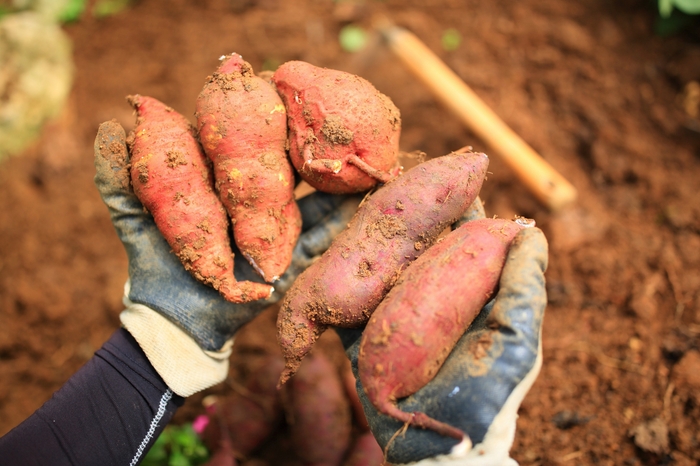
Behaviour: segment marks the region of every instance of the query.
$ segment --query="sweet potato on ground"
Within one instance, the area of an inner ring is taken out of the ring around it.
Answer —
[[[131,137],[131,176],[134,192],[147,210],[151,213],[158,228],[186,268],[198,280],[216,289],[229,301],[240,303],[269,297],[274,289],[268,285],[245,281],[237,282],[234,276],[234,267],[228,231],[228,220],[226,213],[213,188],[213,183],[207,160],[194,136],[194,129],[183,116],[154,98],[136,95],[127,98],[137,112],[137,125]]]
[[[316,353],[309,356],[300,367],[297,376],[284,387],[283,398],[291,433],[293,448],[304,464],[319,466],[334,466],[340,463],[350,443],[351,435],[351,416],[349,403],[337,370],[323,353]]]
[[[481,188],[488,164],[488,158],[485,154],[460,152],[433,159],[417,166],[372,194],[360,207],[345,231],[338,235],[328,250],[313,264],[300,275],[283,300],[278,317],[278,339],[286,361],[286,368],[279,383],[284,383],[295,371],[316,340],[328,326],[355,327],[363,324],[396,281],[402,269],[433,244],[441,232],[458,218],[473,202]]]
[[[349,193],[367,191],[379,182],[386,182],[398,175],[400,169],[398,161],[401,120],[399,111],[390,99],[381,93],[364,79],[346,72],[321,68],[299,61],[283,63],[275,72],[272,79],[287,109],[289,125],[289,154],[293,164],[302,177],[312,186],[322,191],[333,193]]]
[[[342,466],[378,466],[384,463],[384,453],[372,433],[367,431],[355,439],[349,450],[349,453]]]
[[[250,376],[246,384],[230,395],[218,401],[213,407],[214,414],[203,434],[205,442],[210,449],[214,451],[219,448],[218,444],[222,438],[229,442],[229,447],[236,457],[246,457],[262,444],[282,424],[283,414],[279,393],[276,387],[278,379],[284,365],[279,355],[272,355],[263,359],[259,365]]]
[[[232,221],[234,239],[241,252],[266,281],[274,282],[282,275],[291,262],[293,249],[301,231],[301,217],[294,198],[294,173],[286,155],[287,125],[285,108],[280,98],[270,84],[253,73],[252,67],[237,54],[224,57],[219,68],[207,81],[197,100],[196,115],[199,134],[204,150],[213,163],[217,191]]]
[[[461,438],[463,434],[460,430],[429,417],[421,412],[408,413],[400,410],[395,404],[396,400],[413,394],[432,380],[459,339],[495,291],[511,242],[526,222],[495,219],[482,219],[466,223],[449,234],[406,268],[397,282],[374,312],[362,334],[358,362],[359,377],[368,398],[380,412],[416,426],[435,430],[444,435]]]

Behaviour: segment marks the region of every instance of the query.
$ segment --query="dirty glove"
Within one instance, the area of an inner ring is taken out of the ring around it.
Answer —
[[[548,258],[546,238],[538,228],[527,228],[518,233],[512,244],[503,270],[497,295],[483,310],[460,340],[432,382],[414,394],[398,401],[399,408],[408,412],[421,411],[434,418],[460,429],[469,436],[461,441],[411,426],[404,431],[404,423],[379,413],[369,402],[358,379],[357,387],[371,430],[386,453],[388,462],[394,464],[487,466],[518,465],[509,456],[515,433],[518,408],[537,377],[541,366],[541,328],[546,302],[544,275]],[[353,367],[356,376],[361,329],[337,329]]]
[[[126,308],[120,315],[121,323],[135,338],[156,370],[175,393],[185,397],[223,381],[227,374],[233,336],[237,330],[271,304],[279,300],[300,272],[330,245],[331,239],[344,228],[356,209],[359,199],[316,193],[299,200],[303,223],[302,233],[294,250],[292,263],[284,275],[274,285],[275,290],[270,298],[243,304],[227,302],[216,290],[198,282],[187,272],[131,189],[129,182],[129,159],[124,130],[118,123],[112,121],[101,124],[95,143],[96,186],[109,210],[112,222],[126,250],[129,262],[129,279],[125,287],[124,303]],[[235,249],[235,276],[239,280],[263,281]]]

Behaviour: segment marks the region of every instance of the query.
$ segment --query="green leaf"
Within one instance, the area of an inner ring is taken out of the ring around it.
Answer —
[[[68,1],[64,9],[59,16],[59,21],[65,23],[73,22],[79,20],[81,16],[85,9],[86,4],[86,0],[68,0]]]
[[[661,17],[666,18],[670,17],[671,13],[673,9],[673,0],[658,0],[658,6]]]
[[[693,15],[700,14],[700,0],[673,0],[674,6],[685,13]]]
[[[164,445],[157,445],[153,444],[155,445],[148,451],[143,460],[141,464],[143,466],[159,466],[167,464],[167,461],[169,456],[167,451]]]
[[[671,15],[674,7],[687,14],[694,15],[700,14],[700,0],[658,0],[658,5],[660,16],[663,18],[669,18]]]
[[[461,34],[455,29],[451,28],[444,31],[441,39],[441,43],[444,50],[449,51],[453,51],[457,49],[461,44]]]
[[[676,9],[672,11],[671,15],[668,17],[662,17],[660,14],[656,19],[654,26],[655,33],[660,36],[665,37],[677,34],[694,25],[700,23],[700,16],[696,15],[690,15],[682,12]]]
[[[366,31],[362,27],[351,24],[341,28],[339,35],[339,42],[342,49],[347,52],[353,53],[363,49],[368,40]]]
[[[100,18],[110,16],[120,12],[124,10],[130,6],[132,0],[97,0],[94,6],[92,11],[94,16]]]
[[[199,438],[192,428],[190,423],[177,428],[173,428],[172,439],[173,443],[176,444],[184,449],[193,449],[195,445],[199,442]]]
[[[192,466],[192,465],[188,458],[184,454],[180,452],[175,451],[171,453],[168,463],[168,466]]]

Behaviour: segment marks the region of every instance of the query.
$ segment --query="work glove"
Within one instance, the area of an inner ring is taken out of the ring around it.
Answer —
[[[228,373],[228,364],[234,333],[264,309],[279,300],[297,276],[327,249],[335,235],[345,228],[359,203],[360,198],[314,193],[301,199],[299,203],[303,223],[302,232],[294,250],[292,262],[286,272],[274,285],[274,291],[270,298],[242,304],[229,303],[214,289],[199,282],[186,271],[130,187],[129,158],[124,129],[113,120],[100,126],[95,143],[96,186],[109,211],[112,222],[128,256],[129,266],[123,301],[126,308],[120,315],[121,323],[137,341],[156,370],[175,394],[185,397],[223,381]],[[235,257],[235,275],[238,280],[263,281],[232,244]]]
[[[371,405],[358,378],[357,389],[372,432],[385,452],[387,461],[392,464],[487,466],[518,465],[509,455],[515,434],[517,414],[520,404],[536,379],[542,363],[541,328],[547,300],[544,276],[548,259],[547,240],[538,228],[525,228],[515,237],[507,257],[496,296],[484,308],[459,341],[433,380],[413,395],[398,400],[398,407],[407,412],[417,411],[462,430],[468,435],[461,441],[427,430],[410,426],[380,413]],[[336,329],[341,338],[357,379],[357,365],[362,329]],[[473,207],[459,223],[484,216],[482,209]]]

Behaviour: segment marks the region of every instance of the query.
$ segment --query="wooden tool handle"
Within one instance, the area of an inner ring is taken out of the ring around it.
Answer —
[[[411,72],[431,90],[437,99],[457,116],[469,128],[503,158],[529,190],[544,204],[552,210],[558,210],[571,203],[576,199],[577,193],[576,189],[512,130],[435,54],[413,34],[402,28],[392,26],[381,28],[381,32],[387,40],[389,47]]]

